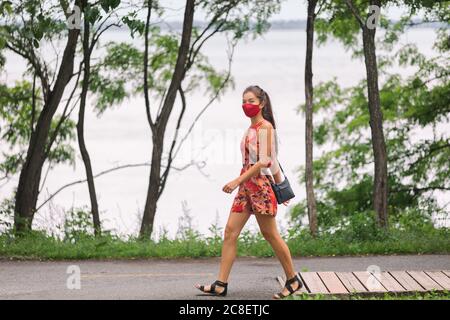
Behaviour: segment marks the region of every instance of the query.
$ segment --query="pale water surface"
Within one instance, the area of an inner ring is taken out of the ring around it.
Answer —
[[[297,113],[297,108],[304,100],[304,82],[305,30],[273,30],[256,40],[240,43],[236,49],[232,69],[236,85],[234,90],[228,90],[220,100],[214,102],[201,118],[174,164],[179,168],[193,160],[208,163],[200,171],[194,165],[182,171],[172,170],[164,192],[158,203],[158,209],[155,221],[155,237],[164,226],[172,236],[177,230],[179,217],[183,215],[183,201],[193,219],[194,227],[204,233],[208,233],[208,228],[215,220],[224,228],[236,190],[230,195],[221,191],[224,184],[238,176],[241,166],[239,143],[241,136],[250,123],[241,110],[242,92],[247,85],[257,84],[269,93],[273,105],[280,141],[279,159],[289,178],[297,196],[291,204],[305,197],[303,185],[298,182],[297,167],[304,163],[304,117]],[[142,163],[151,160],[151,139],[142,98],[133,98],[107,111],[98,119],[90,107],[86,117],[86,139],[92,162],[94,173],[119,165]],[[101,216],[105,228],[112,229],[121,234],[137,234],[148,185],[149,166],[121,170],[99,177],[96,181]],[[330,80],[335,76],[343,86],[355,85],[365,74],[364,64],[359,60],[353,60],[340,44],[333,41],[314,50],[314,82]],[[87,185],[79,184],[62,192],[36,215],[35,226],[53,229],[63,222],[63,210],[89,204]],[[49,173],[45,189],[37,202],[41,204],[48,195],[64,184],[84,178],[84,169],[76,140],[73,145],[77,151],[76,167],[60,166]],[[203,52],[217,69],[225,70],[227,65],[225,38],[219,35],[205,45]],[[422,52],[430,55],[432,43],[435,37],[433,29],[413,29],[403,36],[402,44],[411,41],[417,43]],[[192,120],[208,101],[203,92],[188,95],[188,111],[183,121],[182,137]],[[9,54],[7,66],[8,75],[2,74],[1,79],[11,82],[21,78],[24,66],[23,61]],[[130,41],[127,32],[111,32],[105,36],[109,40]],[[277,219],[283,229],[286,225],[287,207],[280,204]],[[7,197],[19,178],[0,189],[0,198]],[[246,227],[257,228],[256,220],[252,217]],[[168,135],[172,138],[174,125],[168,127]],[[180,102],[178,98],[173,116],[179,110]]]

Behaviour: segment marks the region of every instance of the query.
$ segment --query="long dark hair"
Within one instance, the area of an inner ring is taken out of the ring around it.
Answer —
[[[273,113],[272,106],[268,93],[261,88],[257,85],[251,85],[246,88],[243,93],[244,94],[249,91],[253,93],[259,100],[264,106],[262,109],[262,114],[263,118],[270,122],[272,124],[273,128],[276,129],[276,126]],[[275,130],[275,147],[275,152],[278,153],[278,138]]]

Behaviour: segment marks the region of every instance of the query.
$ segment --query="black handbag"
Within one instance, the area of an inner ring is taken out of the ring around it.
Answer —
[[[295,195],[291,187],[288,179],[284,173],[284,171],[281,166],[281,164],[280,163],[280,167],[283,173],[284,179],[282,182],[278,183],[278,184],[271,181],[270,180],[271,186],[275,194],[278,204],[280,204],[294,197],[295,197]]]

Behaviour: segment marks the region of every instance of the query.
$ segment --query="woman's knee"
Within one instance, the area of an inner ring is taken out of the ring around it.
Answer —
[[[224,240],[233,241],[237,240],[239,236],[240,232],[238,229],[227,224],[224,231]]]
[[[261,229],[261,232],[263,236],[266,240],[270,242],[273,241],[277,240],[278,236],[278,233],[275,231],[271,229]]]

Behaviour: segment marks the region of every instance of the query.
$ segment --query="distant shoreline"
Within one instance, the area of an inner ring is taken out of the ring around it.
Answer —
[[[270,26],[269,30],[306,30],[306,20],[276,20],[270,21],[269,19]],[[416,25],[410,26],[410,28],[419,29],[436,29],[442,27],[450,27],[450,24],[435,22],[425,22],[423,23],[419,20],[413,20],[413,23],[419,23]],[[183,22],[181,21],[165,21],[163,22],[156,22],[152,24],[155,25],[160,26],[162,30],[175,30],[180,31],[182,30]],[[206,27],[209,22],[201,21],[194,21],[194,27]],[[116,31],[124,31],[129,29],[125,25],[121,27],[112,27],[109,29]],[[392,20],[392,23],[398,22],[398,20]]]
[[[306,20],[281,20],[277,19],[277,20],[268,21],[270,25],[269,30],[306,30]],[[450,24],[442,22],[421,22],[421,20],[412,20],[413,25],[409,26],[409,28],[418,29],[436,29],[442,27],[446,28],[450,28]],[[162,20],[155,22],[151,23],[152,26],[159,26],[163,30],[182,31],[183,21],[167,21]],[[129,32],[128,26],[124,24],[120,26],[114,25],[109,27],[109,29],[105,32],[118,31],[125,31]],[[194,27],[205,28],[209,23],[208,21],[204,21],[194,20],[193,24]],[[395,23],[399,20],[392,20],[391,23]],[[254,23],[250,21],[250,26],[253,27]],[[0,26],[2,25],[0,22]]]

